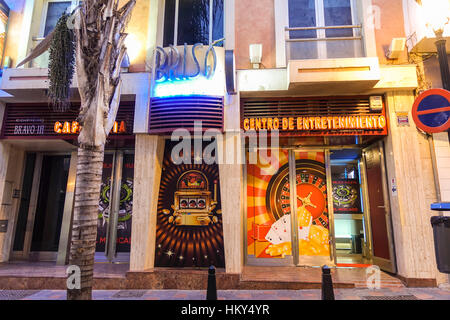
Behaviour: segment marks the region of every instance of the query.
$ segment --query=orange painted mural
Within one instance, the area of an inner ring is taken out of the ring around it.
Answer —
[[[292,255],[291,236],[291,216],[288,150],[270,150],[258,153],[255,163],[247,165],[247,253],[258,258],[282,258]],[[326,180],[323,152],[295,152],[296,172],[297,214],[299,242],[299,256],[329,256],[330,252],[329,243],[329,233]]]

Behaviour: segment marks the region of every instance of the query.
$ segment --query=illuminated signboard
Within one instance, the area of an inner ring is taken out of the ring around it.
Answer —
[[[62,122],[56,121],[54,125],[54,132],[58,134],[79,134],[81,127],[77,121],[73,121],[69,122],[69,121]],[[116,121],[115,121],[112,128],[111,133],[115,134],[126,133],[126,125],[125,121],[121,121],[120,123]]]
[[[256,133],[277,132],[281,135],[288,136],[326,136],[361,135],[388,135],[388,122],[383,99],[379,100],[377,108],[373,108],[371,96],[341,96],[337,97],[278,97],[256,98],[241,98],[241,126],[244,131],[250,133]]]
[[[13,139],[19,139],[23,137],[38,137],[42,139],[52,138],[59,139],[75,139],[77,134],[80,132],[81,126],[77,120],[79,110],[77,105],[64,112],[53,112],[47,104],[7,104],[5,111],[4,121],[1,132],[0,138]],[[117,139],[126,138],[133,134],[134,118],[134,102],[122,102],[117,113],[116,121],[114,123],[110,135]]]
[[[167,48],[157,47],[155,52],[154,83],[153,97],[167,97],[197,95],[220,96],[224,96],[225,90],[225,51],[222,47],[208,46],[201,44],[196,44],[191,46],[186,45],[182,46],[170,46]]]
[[[295,130],[347,130],[351,129],[362,130],[374,130],[386,128],[386,118],[382,115],[378,115],[376,116],[331,116],[309,117],[294,117],[272,118],[246,118],[243,122],[243,127],[245,131],[254,130],[256,131],[265,130],[271,131],[276,130],[290,131]]]

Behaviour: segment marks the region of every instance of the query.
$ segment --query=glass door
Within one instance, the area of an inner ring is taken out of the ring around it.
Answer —
[[[291,194],[294,200],[292,206],[296,214],[291,216],[291,220],[295,228],[293,228],[294,238],[294,255],[298,257],[296,260],[296,265],[305,266],[311,266],[334,265],[334,256],[330,244],[332,236],[330,232],[330,223],[329,202],[330,202],[328,171],[329,171],[327,158],[329,155],[328,151],[322,150],[294,150],[291,155]]]
[[[361,149],[342,149],[331,151],[330,160],[331,172],[335,238],[334,244],[336,255],[336,260],[337,266],[349,267],[368,266],[370,262],[368,253],[369,243],[369,239],[366,225],[368,213],[363,200],[363,179],[361,175],[361,167],[362,153]]]
[[[247,228],[246,243],[247,250],[246,263],[250,265],[293,265],[294,261],[291,243],[291,224],[290,215],[291,209],[289,168],[289,151],[285,149],[273,149],[271,150],[259,150],[247,152],[247,161],[245,177],[246,177],[246,198],[247,217],[246,224]]]
[[[133,194],[134,160],[134,153],[125,151],[105,152],[99,207],[96,253],[96,261],[121,262],[128,262],[131,242],[131,233]]]
[[[246,192],[247,222],[247,264],[266,265],[284,265],[315,266],[334,265],[333,253],[330,249],[330,228],[328,208],[330,199],[328,194],[327,171],[325,164],[326,152],[322,150],[317,151],[278,149],[280,150],[265,150],[264,153],[260,150],[253,155],[249,152],[247,158],[248,162],[255,161],[246,165],[247,188]]]
[[[20,207],[16,227],[12,258],[38,260],[55,261],[57,257],[66,198],[66,191],[71,159],[71,155],[37,154],[27,154],[25,168]]]

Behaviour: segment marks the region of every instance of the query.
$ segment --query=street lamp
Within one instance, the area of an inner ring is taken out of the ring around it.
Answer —
[[[447,55],[446,50],[446,39],[443,37],[444,29],[450,20],[450,0],[418,0],[418,2],[422,7],[426,25],[432,29],[437,39],[435,43],[437,50],[442,82],[443,88],[450,91],[450,75]]]

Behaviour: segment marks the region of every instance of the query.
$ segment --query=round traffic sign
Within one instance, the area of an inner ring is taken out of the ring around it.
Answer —
[[[428,133],[434,133],[443,132],[450,129],[450,92],[443,89],[431,89],[422,93],[415,101],[412,110],[412,115],[417,127]]]

